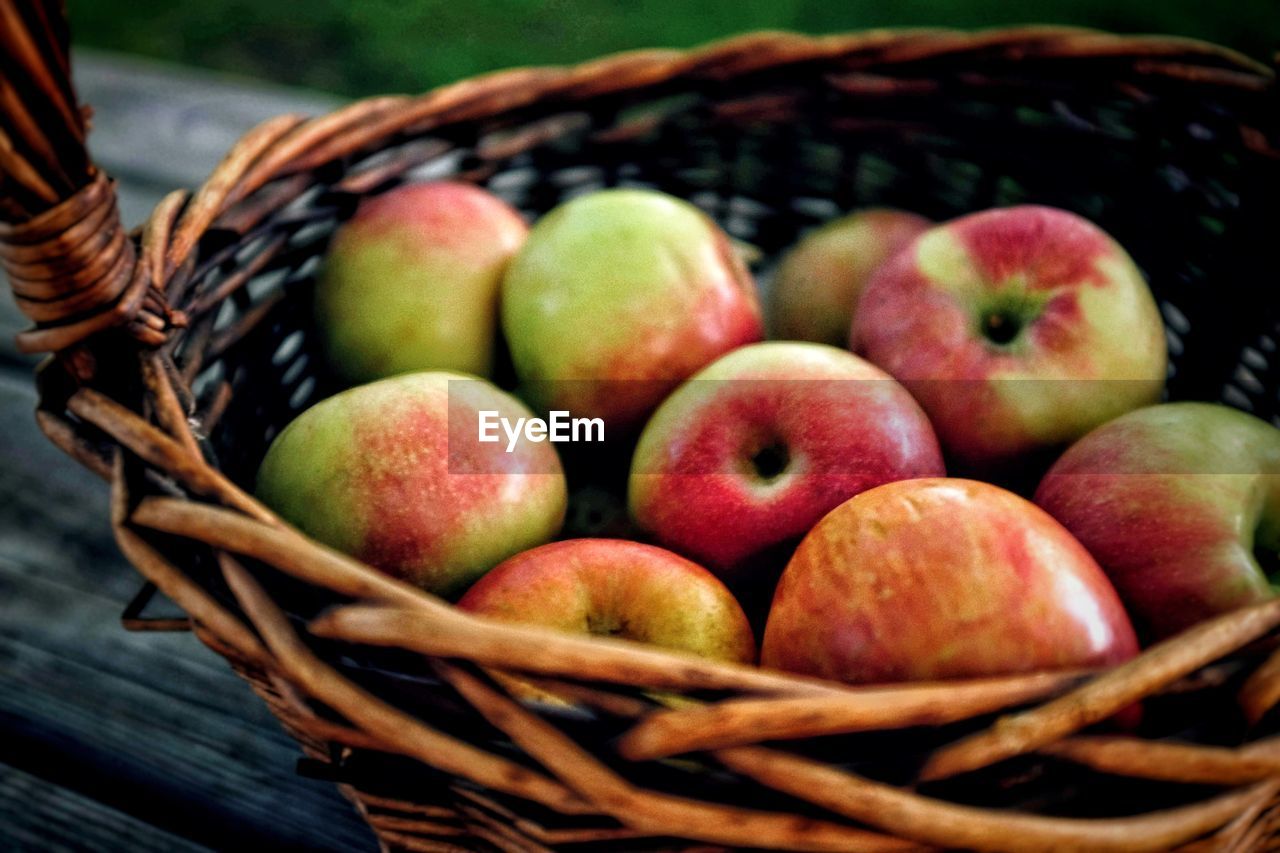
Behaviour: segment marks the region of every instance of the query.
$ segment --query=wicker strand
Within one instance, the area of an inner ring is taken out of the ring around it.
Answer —
[[[130,501],[122,456],[118,453],[112,479],[111,498],[112,527],[118,547],[149,581],[194,619],[204,625],[246,660],[260,667],[270,667],[272,660],[260,642],[246,626],[216,603],[200,586],[191,580],[132,530],[126,523]]]
[[[1192,805],[1128,818],[1086,819],[1052,818],[960,806],[902,791],[814,761],[759,747],[737,747],[715,753],[724,764],[776,789],[901,836],[953,848],[1031,853],[1053,850],[1128,853],[1165,850],[1223,826],[1244,809],[1273,797],[1280,789],[1280,780],[1273,779]]]
[[[1042,747],[1084,727],[1107,718],[1159,688],[1243,646],[1280,626],[1280,600],[1273,600],[1213,619],[1151,648],[1137,658],[1106,673],[1071,693],[1037,708],[998,721],[992,728],[937,751],[921,771],[920,778],[926,781],[940,779],[979,768]]]
[[[391,602],[396,608],[357,606],[336,610],[314,621],[309,629],[317,636],[399,647],[444,657],[458,656],[535,672],[626,681],[667,689],[724,689],[768,693],[817,695],[849,692],[845,686],[679,655],[621,640],[608,642],[480,619],[460,612],[417,589],[379,573],[338,552],[319,547],[288,528],[262,524],[229,510],[168,498],[146,498],[131,515],[132,523],[181,536],[201,539],[216,547],[259,559],[299,579],[358,599]],[[515,649],[528,650],[514,661],[506,657]]]
[[[435,766],[494,789],[522,796],[568,814],[584,813],[584,805],[578,797],[540,774],[442,734],[350,683],[308,650],[289,625],[287,619],[247,571],[229,559],[224,565],[226,576],[234,594],[277,660],[278,666],[306,692],[338,711],[382,742],[395,745],[404,754],[414,756]]]
[[[651,760],[681,753],[778,740],[798,739],[871,730],[928,725],[943,725],[1053,696],[1080,682],[1086,674],[1065,672],[992,679],[978,679],[956,684],[932,684],[895,687],[871,687],[841,695],[794,698],[729,700],[703,707],[654,713],[623,736],[618,743],[619,753],[632,761]]]
[[[1280,739],[1273,737],[1235,749],[1187,744],[1158,742],[1118,736],[1076,736],[1038,748],[1037,752],[1078,763],[1103,772],[1131,777],[1197,784],[1224,785],[1242,785],[1280,776]]]
[[[1238,699],[1246,717],[1251,723],[1256,724],[1262,720],[1264,716],[1280,702],[1280,650],[1276,650],[1250,677],[1241,688]]]
[[[579,793],[633,828],[726,844],[811,851],[842,851],[846,853],[874,853],[920,849],[918,844],[820,820],[798,820],[791,816],[716,805],[644,790],[632,786],[560,732],[473,675],[455,666],[437,663],[437,670],[490,722]]]
[[[143,459],[181,481],[196,493],[216,497],[261,522],[277,525],[282,524],[272,513],[204,461],[202,457],[184,452],[183,445],[111,399],[90,388],[81,388],[67,402],[68,410],[102,429]]]

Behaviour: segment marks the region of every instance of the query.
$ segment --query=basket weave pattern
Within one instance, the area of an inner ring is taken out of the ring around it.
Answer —
[[[311,767],[340,783],[387,846],[413,850],[680,849],[712,844],[798,850],[882,851],[945,847],[997,850],[1255,849],[1280,836],[1280,742],[1268,713],[1280,700],[1280,600],[1209,622],[1109,672],[1048,673],[955,683],[858,688],[677,656],[620,641],[575,637],[480,620],[303,537],[245,491],[268,442],[294,415],[335,388],[318,353],[307,297],[328,238],[363,196],[418,177],[447,176],[483,184],[532,216],[600,186],[647,185],[690,199],[771,259],[807,228],[853,206],[885,203],[939,218],[994,205],[1033,201],[1074,209],[1105,226],[1139,260],[1161,302],[1170,338],[1172,398],[1222,400],[1274,420],[1280,412],[1280,281],[1268,259],[1280,214],[1280,97],[1273,72],[1229,52],[1185,40],[1124,38],[1070,29],[884,32],[825,38],[761,33],[690,52],[652,51],[616,56],[573,68],[516,70],[468,81],[421,96],[366,99],[325,117],[280,116],[246,135],[199,190],[168,195],[136,235],[122,230],[109,183],[84,154],[85,121],[67,79],[65,26],[47,5],[0,0],[0,46],[17,66],[0,126],[0,255],[20,305],[36,325],[20,339],[24,349],[57,353],[40,369],[40,425],[51,440],[112,483],[111,518],[120,548],[143,575],[187,612],[191,628],[249,681],[302,746]],[[1086,728],[1145,698],[1149,736],[1087,733]],[[571,702],[523,704],[508,691],[512,674]]]

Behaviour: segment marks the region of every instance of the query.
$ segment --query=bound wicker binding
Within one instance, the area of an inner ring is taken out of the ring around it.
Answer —
[[[54,442],[112,483],[111,517],[121,549],[145,577],[184,609],[195,632],[249,680],[313,760],[344,787],[388,847],[421,850],[667,849],[703,844],[809,850],[878,851],[950,846],[988,850],[1253,849],[1280,836],[1280,747],[1269,712],[1280,698],[1280,600],[1230,615],[1149,650],[1134,662],[1106,673],[1054,673],[962,683],[860,689],[685,658],[617,641],[570,637],[481,621],[312,542],[282,524],[245,491],[265,444],[290,417],[331,388],[313,348],[307,290],[329,234],[360,198],[416,174],[449,175],[486,185],[534,215],[572,193],[613,184],[647,184],[692,199],[771,258],[808,226],[857,204],[894,204],[937,217],[1027,199],[1074,209],[1103,224],[1140,260],[1163,304],[1174,364],[1170,396],[1224,400],[1273,419],[1280,412],[1275,240],[1280,214],[1280,100],[1273,72],[1226,50],[1188,41],[1039,28],[968,34],[945,31],[874,32],[827,38],[762,33],[688,52],[634,52],[567,69],[517,69],[416,96],[366,99],[320,119],[285,115],[248,133],[198,191],[169,194],[138,234],[123,234],[108,181],[86,159],[84,121],[67,79],[67,34],[56,3],[0,0],[0,254],[20,305],[36,325],[19,339],[25,350],[56,352],[41,370],[40,426]],[[574,706],[521,704],[494,673],[515,674],[574,700]],[[1146,698],[1143,735],[1086,733],[1087,726]]]

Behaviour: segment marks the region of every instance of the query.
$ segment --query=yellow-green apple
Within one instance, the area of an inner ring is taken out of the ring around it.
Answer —
[[[297,416],[272,443],[258,471],[257,494],[268,505],[311,537],[442,596],[455,594],[506,557],[549,540],[560,530],[566,507],[566,484],[556,452],[549,444],[518,440],[509,453],[504,443],[479,443],[477,424],[481,410],[512,421],[532,415],[522,403],[481,379],[447,372],[426,372],[401,375],[344,391],[319,403]]]
[[[783,257],[773,280],[770,301],[770,317],[776,338],[819,342],[843,347],[847,344],[856,302],[867,281],[881,265],[932,224],[929,220],[909,212],[884,208],[871,208],[854,212],[830,222],[807,235]]]
[[[659,547],[624,540],[580,539],[551,543],[511,557],[477,582],[457,604],[461,609],[506,621],[533,624],[572,633],[619,637],[710,658],[749,663],[756,661],[755,640],[744,613],[726,587],[704,568]]]
[[[648,190],[616,189],[597,192],[562,204],[540,219],[506,273],[502,290],[502,324],[524,392],[539,408],[566,410],[577,416],[603,417],[608,435],[624,434],[637,428],[674,386],[723,353],[762,337],[762,321],[754,283],[724,233],[704,213],[682,200]]]
[[[725,355],[695,375],[666,399],[643,430],[633,457],[629,479],[629,509],[637,523],[664,544],[699,561],[731,580],[760,553],[782,544],[792,545],[829,511],[863,490],[894,480],[945,474],[938,442],[924,413],[906,390],[883,371],[847,351],[818,343],[770,342],[748,346]]]
[[[1042,206],[1022,206],[975,213],[929,229],[882,267],[866,286],[853,322],[852,347],[904,383],[929,414],[947,456],[962,469],[989,474],[1066,445],[1099,424],[1159,399],[1166,372],[1166,346],[1160,313],[1142,275],[1122,247],[1095,225],[1075,214]]]
[[[1068,528],[1096,558],[1115,585],[1140,630],[1156,638],[1168,636],[1209,617],[1274,596],[1271,573],[1280,568],[1280,430],[1255,417],[1224,406],[1186,402],[1154,406],[1129,413],[1094,430],[1068,449],[1043,479],[1035,495],[1036,502]]]
[[[1086,550],[1054,519],[1027,500],[990,484],[958,479],[923,479],[886,484],[858,495],[831,512],[804,539],[780,579],[762,643],[761,665],[853,683],[870,683],[1003,675],[1034,671],[1110,665],[1130,658],[1138,651],[1134,630],[1112,585]]]
[[[362,201],[354,216],[337,230],[323,264],[315,294],[317,322],[329,361],[337,374],[350,382],[365,382],[405,372],[441,369],[488,376],[493,367],[501,277],[508,263],[527,235],[527,227],[519,214],[499,198],[478,187],[453,181],[407,185]]]

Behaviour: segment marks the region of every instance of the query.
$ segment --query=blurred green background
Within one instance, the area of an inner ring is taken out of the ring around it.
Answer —
[[[878,0],[456,0],[68,0],[76,42],[353,95],[398,91],[417,91],[475,73],[515,65],[568,63],[623,49],[656,46],[685,47],[746,30],[773,28],[819,33],[883,26],[951,26],[969,28],[1028,22],[1075,24],[1123,32],[1159,32],[1193,36],[1229,45],[1264,60],[1280,49],[1280,0]]]

